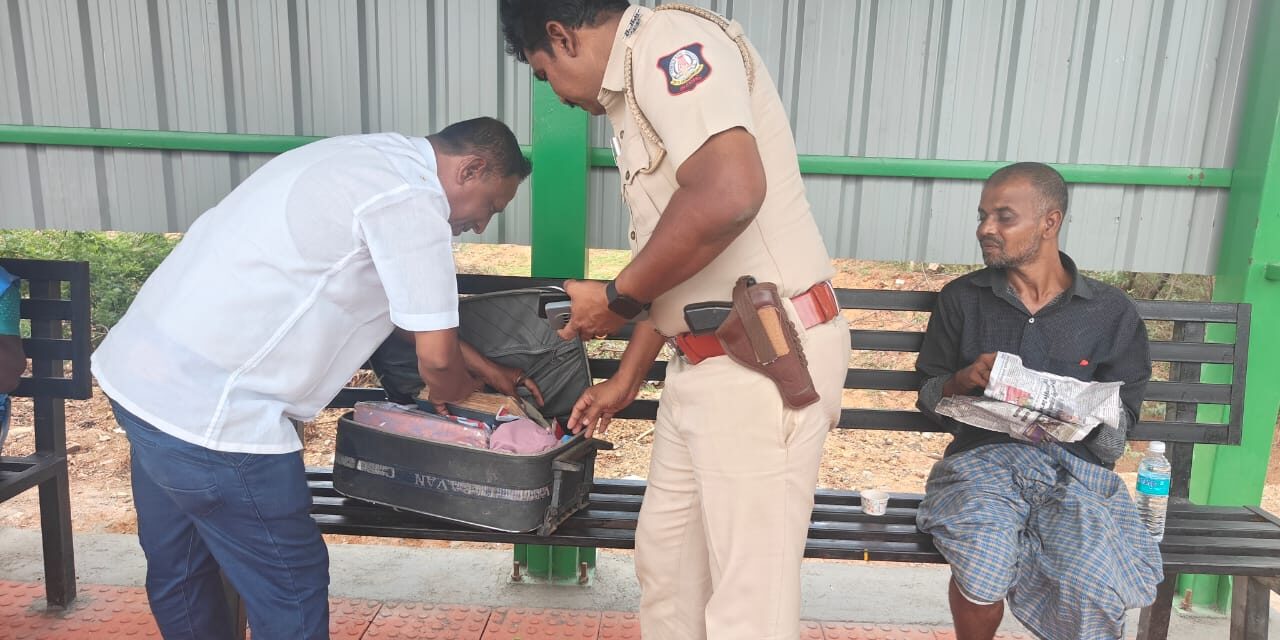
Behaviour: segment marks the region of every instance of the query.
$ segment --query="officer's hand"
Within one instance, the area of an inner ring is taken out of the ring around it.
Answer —
[[[997,354],[992,352],[982,354],[971,364],[952,375],[943,388],[943,396],[966,395],[975,390],[985,389],[989,381],[992,368]]]
[[[567,427],[571,432],[576,433],[585,430],[585,435],[589,438],[596,434],[604,434],[614,415],[630,404],[636,397],[638,390],[624,383],[618,378],[612,378],[588,388],[574,405]]]
[[[626,320],[609,310],[605,291],[606,285],[601,282],[574,280],[565,280],[564,289],[571,299],[570,322],[557,333],[562,339],[569,340],[578,337],[585,341],[594,338],[600,338],[615,332],[625,324]]]

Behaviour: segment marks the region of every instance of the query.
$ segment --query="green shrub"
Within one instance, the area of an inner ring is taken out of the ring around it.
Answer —
[[[105,335],[106,331],[121,318],[143,283],[177,243],[180,237],[176,234],[161,234],[44,230],[0,230],[0,256],[18,258],[89,261],[91,276],[91,317],[94,347]]]
[[[1135,299],[1153,299],[1207,301],[1211,299],[1213,281],[1212,276],[1189,274],[1151,273],[1107,271],[1085,271],[1087,275],[1122,289]]]

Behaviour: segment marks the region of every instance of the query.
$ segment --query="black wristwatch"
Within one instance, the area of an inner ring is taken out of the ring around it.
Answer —
[[[611,280],[606,284],[606,295],[608,307],[612,312],[624,318],[630,320],[635,318],[648,309],[650,305],[639,301],[624,294],[618,292],[615,282]]]

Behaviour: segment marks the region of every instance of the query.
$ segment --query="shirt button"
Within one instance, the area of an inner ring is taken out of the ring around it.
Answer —
[[[631,176],[631,172],[630,171],[626,171],[625,173],[624,171],[624,180],[628,180],[629,181]]]
[[[1035,318],[1033,317],[1031,318],[1029,318],[1028,323],[1030,324],[1034,324],[1035,322]]]
[[[635,240],[636,238],[636,234],[634,230],[633,230],[631,231],[630,232],[630,236],[629,236],[631,240]]]

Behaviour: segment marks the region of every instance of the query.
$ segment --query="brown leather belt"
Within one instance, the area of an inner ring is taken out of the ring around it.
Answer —
[[[825,323],[833,319],[840,311],[838,302],[831,281],[823,281],[791,299],[800,321],[806,329]],[[669,338],[668,342],[691,364],[697,364],[708,358],[724,355],[725,351],[714,332],[697,335],[687,332]]]

